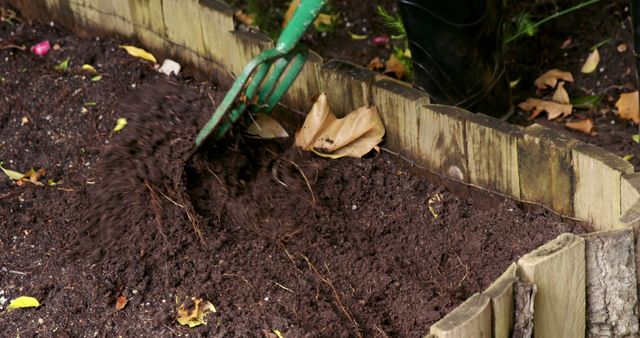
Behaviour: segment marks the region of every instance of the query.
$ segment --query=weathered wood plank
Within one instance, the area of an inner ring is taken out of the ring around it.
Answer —
[[[509,338],[514,325],[514,284],[517,279],[517,267],[516,263],[512,263],[507,270],[482,293],[491,299],[493,338]]]
[[[515,284],[515,294],[514,325],[511,337],[514,338],[531,338],[533,333],[535,310],[534,305],[535,297],[537,293],[537,288],[535,284],[522,280],[518,278]]]
[[[621,211],[623,214],[629,210],[633,206],[640,201],[640,173],[633,173],[631,174],[623,175],[621,181]],[[634,228],[636,235],[640,232],[640,220],[626,224],[624,224]]]
[[[237,31],[232,33],[233,41],[224,49],[228,55],[225,58],[225,65],[236,77],[243,71],[245,67],[253,58],[266,49],[273,48],[274,42],[266,35],[260,32],[249,32]]]
[[[522,138],[518,138],[518,167],[520,180],[521,200],[546,205],[562,215],[573,216],[573,177],[571,151],[580,142],[541,125],[535,124],[524,129]]]
[[[520,278],[537,286],[537,292],[534,302],[534,337],[539,338],[554,338],[558,337],[571,338],[583,338],[585,334],[585,239],[571,234],[562,234],[553,240],[524,256],[518,262],[518,273]]]
[[[429,170],[435,173],[441,174],[458,181],[465,182],[469,181],[468,166],[468,157],[466,137],[466,122],[473,114],[460,108],[449,106],[430,104],[428,99],[424,99],[417,103],[416,110],[418,118],[418,148],[415,155],[420,162]]]
[[[488,338],[492,336],[491,314],[490,297],[476,293],[459,306],[453,310],[443,318],[431,326],[430,333],[440,338],[465,338],[469,337],[480,338]]]
[[[361,107],[373,104],[371,97],[371,86],[377,74],[362,67],[340,60],[332,60],[322,66],[320,70],[320,90],[326,94],[333,111],[339,118]]]
[[[163,13],[162,0],[138,0],[134,1],[129,1],[131,19],[134,26],[135,33],[139,41],[146,47],[155,51],[161,50],[167,46],[166,40],[166,32]]]
[[[634,241],[633,230],[628,227],[620,229],[604,231],[583,235],[586,246],[586,281],[587,303],[587,331],[588,337],[635,337],[639,335],[637,286]]]
[[[518,141],[522,136],[521,128],[482,114],[476,114],[468,117],[466,125],[466,141],[468,157],[469,182],[486,189],[508,195],[520,200],[520,186],[518,162]]]
[[[200,26],[203,38],[204,55],[203,53],[202,58],[208,61],[201,60],[200,64],[209,75],[223,87],[230,87],[233,79],[232,72],[225,65],[228,55],[227,51],[229,47],[235,45],[235,38],[232,33],[234,30],[233,11],[229,5],[221,0],[200,0],[199,16]]]
[[[202,29],[200,23],[200,18],[201,6],[197,0],[162,0],[162,7],[166,36],[172,43],[179,45],[174,50],[175,55],[184,62],[193,65],[197,65],[198,55],[205,55],[204,41]]]
[[[419,150],[419,119],[416,105],[419,100],[424,99],[428,100],[428,95],[424,92],[413,88],[407,84],[381,75],[373,84],[371,88],[372,98],[373,104],[377,107],[386,128],[385,146],[396,151],[402,150],[408,154],[417,154]]]
[[[319,74],[324,60],[315,52],[310,50],[307,60],[298,76],[281,101],[283,105],[293,110],[301,112],[305,114],[309,112],[313,103],[312,99],[320,94]]]
[[[574,209],[576,218],[593,223],[595,230],[601,230],[612,229],[620,225],[618,220],[621,214],[621,175],[633,173],[633,165],[617,156],[596,146],[587,144],[580,144],[572,150],[572,159],[575,176]]]

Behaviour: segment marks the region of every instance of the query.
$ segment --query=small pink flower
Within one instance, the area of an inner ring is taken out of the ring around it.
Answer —
[[[43,56],[47,54],[50,51],[51,47],[49,40],[45,40],[33,46],[32,45],[31,50],[35,55],[39,56]]]
[[[390,40],[388,35],[379,35],[372,38],[373,45],[380,46],[388,44]]]

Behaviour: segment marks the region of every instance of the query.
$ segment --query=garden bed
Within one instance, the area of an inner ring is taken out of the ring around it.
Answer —
[[[1,99],[0,112],[0,158],[8,168],[25,171],[32,167],[48,169],[44,182],[52,179],[53,186],[17,185],[6,178],[0,182],[0,297],[35,296],[44,306],[1,314],[0,325],[12,335],[97,336],[157,336],[193,334],[228,336],[268,336],[276,328],[287,337],[303,336],[420,336],[437,320],[475,292],[482,291],[516,259],[565,231],[583,231],[562,221],[550,212],[481,193],[479,197],[459,196],[401,166],[395,157],[374,154],[364,159],[324,160],[296,150],[289,142],[255,141],[238,134],[218,146],[210,146],[183,167],[181,153],[191,145],[197,127],[214,109],[224,93],[208,83],[197,82],[186,74],[169,83],[150,64],[127,55],[115,40],[75,37],[55,26],[16,24],[0,23],[0,41],[29,46],[45,38],[61,47],[42,58],[11,48],[0,50]],[[175,324],[175,308],[191,295],[209,300],[218,308],[205,327],[190,329]],[[120,312],[114,308],[119,295],[127,296],[128,304]],[[121,133],[112,131],[118,118],[129,119]],[[102,79],[81,69],[81,64],[93,64]],[[68,57],[71,65],[65,72],[53,68]],[[293,134],[295,124],[286,127]]]

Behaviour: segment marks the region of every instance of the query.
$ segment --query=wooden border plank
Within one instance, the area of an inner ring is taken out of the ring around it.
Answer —
[[[534,337],[539,338],[585,338],[585,332],[585,239],[571,234],[562,234],[553,240],[524,256],[518,262],[518,273],[520,278],[537,286],[537,291],[534,302]]]
[[[514,285],[517,279],[517,263],[512,263],[503,274],[490,285],[483,293],[491,299],[492,314],[493,338],[509,338],[514,324],[514,309],[515,305],[514,296]]]
[[[331,60],[322,66],[320,70],[320,90],[326,94],[333,111],[338,117],[342,117],[354,110],[363,106],[368,106],[372,104],[371,93],[371,86],[377,74],[367,69],[342,60]]]
[[[432,325],[429,332],[439,338],[465,338],[469,337],[480,338],[488,338],[492,337],[491,313],[490,298],[479,293],[476,293],[459,306],[453,310],[439,321]]]

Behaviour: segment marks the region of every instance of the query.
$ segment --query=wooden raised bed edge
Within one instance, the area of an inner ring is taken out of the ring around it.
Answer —
[[[384,146],[431,172],[522,201],[542,205],[562,215],[590,223],[595,230],[606,230],[581,237],[565,234],[526,255],[513,265],[484,292],[473,296],[432,327],[428,337],[509,337],[517,319],[532,321],[535,337],[557,337],[559,331],[565,337],[605,334],[638,335],[638,278],[640,258],[636,253],[640,242],[633,240],[639,224],[620,224],[618,217],[640,198],[640,177],[629,163],[601,148],[586,144],[539,125],[524,128],[507,124],[488,116],[476,115],[456,107],[431,104],[427,93],[345,61],[335,60],[324,63],[320,56],[311,50],[309,60],[281,103],[295,112],[307,112],[311,105],[310,98],[323,91],[327,94],[333,110],[341,116],[363,105],[376,105],[381,113],[387,132]],[[229,85],[245,64],[261,51],[272,46],[273,41],[261,33],[234,32],[233,10],[221,0],[8,0],[30,19],[54,20],[80,34],[103,33],[138,39],[142,45],[159,56],[178,59],[202,77],[212,79],[224,86]],[[517,280],[533,283],[533,300],[521,304],[532,304],[533,318],[519,317],[514,305],[516,291],[514,285]]]

